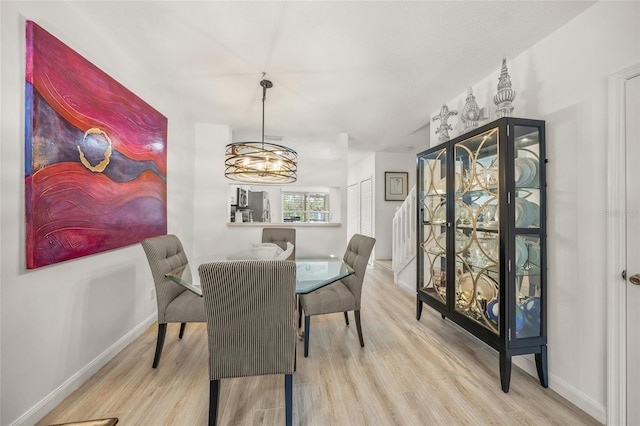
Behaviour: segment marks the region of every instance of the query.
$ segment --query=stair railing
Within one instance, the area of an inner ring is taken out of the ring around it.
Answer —
[[[405,200],[401,206],[397,208],[393,220],[392,241],[392,269],[394,273],[394,282],[398,282],[397,277],[400,272],[409,264],[416,254],[416,186],[414,185],[409,192]]]

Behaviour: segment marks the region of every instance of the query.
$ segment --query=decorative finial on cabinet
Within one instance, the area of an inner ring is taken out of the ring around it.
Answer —
[[[461,118],[462,124],[463,122],[465,126],[465,130],[471,129],[478,126],[478,122],[481,117],[481,111],[476,101],[471,87],[469,87],[467,91],[467,95],[466,102],[462,111]]]
[[[512,86],[510,77],[508,73],[506,62],[506,56],[503,56],[502,66],[498,84],[497,87],[498,91],[494,98],[494,102],[497,106],[496,115],[499,117],[511,117],[514,108],[512,102],[515,98],[516,92],[511,89]]]
[[[440,120],[440,124],[438,128],[435,133],[439,135],[438,140],[440,143],[448,141],[450,138],[448,132],[450,130],[452,130],[452,126],[447,123],[449,117],[457,115],[459,113],[456,111],[450,111],[445,103],[441,109],[439,115],[434,117],[432,121]]]

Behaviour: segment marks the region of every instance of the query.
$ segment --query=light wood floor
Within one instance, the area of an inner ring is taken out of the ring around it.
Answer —
[[[298,342],[297,371],[294,375],[293,424],[306,425],[595,425],[599,423],[551,390],[542,388],[536,379],[514,366],[509,394],[504,394],[500,388],[497,353],[425,306],[421,321],[415,320],[415,296],[395,286],[387,265],[379,265],[367,271],[362,303],[362,325],[366,347],[360,348],[354,324],[346,328],[342,314],[313,317],[311,327],[310,358],[303,358],[303,342]],[[181,342],[177,337],[179,326],[169,325],[162,358],[158,369],[151,369],[156,337],[155,324],[37,424],[42,425],[76,420],[115,417],[120,419],[119,426],[138,425],[206,425],[208,413],[208,356],[205,324],[189,324]],[[263,425],[284,424],[284,379],[282,375],[222,380],[219,425]]]

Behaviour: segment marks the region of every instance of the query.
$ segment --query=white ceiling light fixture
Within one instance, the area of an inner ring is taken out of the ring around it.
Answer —
[[[262,106],[262,142],[239,142],[228,144],[225,149],[225,177],[234,180],[248,183],[277,184],[294,183],[297,179],[297,155],[296,151],[281,145],[265,142],[264,125],[266,90],[274,86],[271,81],[264,79],[259,82],[263,89]]]

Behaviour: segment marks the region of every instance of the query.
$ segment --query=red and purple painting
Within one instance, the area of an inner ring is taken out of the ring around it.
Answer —
[[[167,120],[164,116],[98,68],[33,22],[26,22],[25,168],[26,238],[26,267],[32,269],[137,243],[146,238],[167,233],[166,184],[166,158]]]

